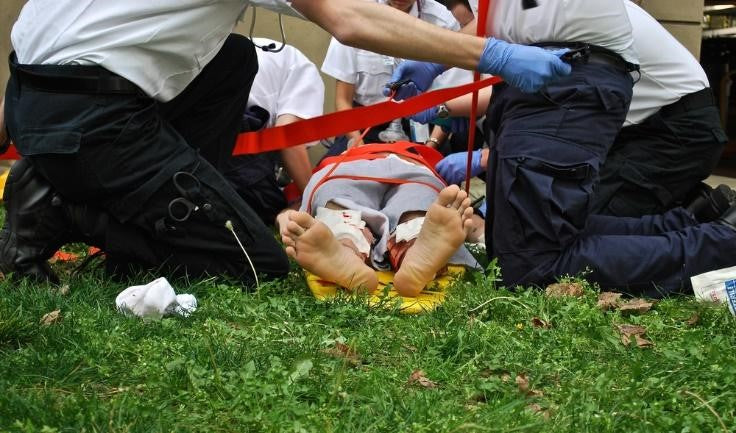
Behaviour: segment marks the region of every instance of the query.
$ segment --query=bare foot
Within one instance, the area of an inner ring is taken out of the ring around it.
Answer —
[[[403,296],[416,297],[426,285],[435,278],[436,272],[446,265],[448,260],[463,243],[471,227],[471,219],[473,212],[467,194],[454,184],[442,190],[434,203],[430,206],[419,234],[413,246],[408,250],[402,263],[394,278],[394,286],[397,292]]]
[[[281,228],[282,239],[286,247],[286,253],[297,261],[304,268],[323,279],[334,282],[341,286],[351,290],[358,290],[372,292],[377,289],[378,283],[375,271],[366,265],[361,258],[357,256],[353,250],[339,242],[325,224],[317,221],[310,215],[304,212],[291,211],[286,214],[288,218],[285,229]]]

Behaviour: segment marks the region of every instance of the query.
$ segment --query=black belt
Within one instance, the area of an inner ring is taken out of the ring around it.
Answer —
[[[139,87],[128,80],[99,66],[73,65],[27,65],[18,63],[15,53],[11,53],[9,62],[11,73],[19,79],[22,84],[38,90],[56,93],[91,94],[143,94]]]
[[[540,42],[532,45],[551,50],[566,48],[570,50],[570,54],[575,54],[572,56],[563,55],[562,58],[570,63],[594,63],[603,64],[617,68],[623,68],[626,72],[639,71],[639,65],[631,63],[625,60],[617,53],[606,48],[590,44],[578,42]]]
[[[699,91],[683,96],[677,101],[664,107],[660,110],[663,115],[674,115],[686,113],[686,112],[703,108],[715,105],[715,100],[711,88],[707,87]]]

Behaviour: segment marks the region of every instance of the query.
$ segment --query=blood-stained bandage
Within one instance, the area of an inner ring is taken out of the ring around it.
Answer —
[[[367,257],[370,253],[370,243],[366,236],[371,234],[366,227],[366,223],[362,219],[361,211],[347,209],[343,210],[337,210],[320,207],[316,211],[315,219],[325,224],[331,231],[337,240],[348,239],[354,244],[359,253],[363,254]]]
[[[425,217],[418,217],[397,225],[394,232],[397,243],[404,241],[409,241],[417,238],[423,224],[425,220]]]
[[[387,245],[388,254],[391,265],[395,270],[399,268],[409,248],[414,245],[414,240],[417,238],[425,219],[424,217],[419,217],[397,225],[393,234],[389,239]]]

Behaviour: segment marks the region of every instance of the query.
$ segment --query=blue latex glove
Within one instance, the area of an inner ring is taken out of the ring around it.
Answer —
[[[479,206],[478,210],[481,214],[484,219],[486,218],[487,208],[487,202],[484,198],[484,200],[480,206]]]
[[[433,123],[437,118],[437,108],[438,107],[434,106],[429,108],[414,114],[414,115],[410,116],[411,119],[423,124]]]
[[[437,107],[432,107],[410,116],[411,119],[423,124],[433,123],[432,124],[440,125],[445,132],[460,133],[467,132],[468,128],[468,119],[463,117],[451,117],[444,119],[439,119],[437,116]]]
[[[445,180],[449,184],[458,184],[466,179],[467,152],[457,152],[449,155],[441,160],[436,166],[436,170]],[[485,170],[481,165],[482,150],[477,150],[472,153],[471,170],[471,177],[476,176]]]
[[[562,49],[549,51],[538,47],[512,44],[491,37],[487,41],[479,62],[478,71],[500,76],[511,85],[520,89],[524,92],[531,93],[537,91],[549,82],[571,73],[571,66],[558,58],[569,49]]]
[[[423,62],[408,60],[400,63],[393,73],[390,82],[385,85],[383,91],[384,96],[389,96],[391,93],[391,84],[406,80],[411,80],[397,88],[394,99],[401,100],[409,98],[427,90],[431,85],[435,78],[446,70],[446,66],[435,63]]]

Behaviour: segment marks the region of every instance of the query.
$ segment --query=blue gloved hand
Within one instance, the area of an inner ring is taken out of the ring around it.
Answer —
[[[486,218],[487,210],[487,200],[484,199],[482,203],[479,207],[478,210],[481,214],[484,219]]]
[[[467,152],[457,152],[449,155],[442,159],[436,166],[436,170],[444,179],[449,184],[457,184],[465,180],[466,176],[467,156]],[[471,177],[476,176],[485,170],[481,165],[482,150],[477,150],[472,153],[471,170]]]
[[[424,124],[433,123],[437,118],[437,108],[438,107],[434,106],[429,108],[414,114],[414,115],[410,116],[411,119],[420,123]]]
[[[385,85],[383,91],[384,96],[388,96],[392,93],[391,84],[406,80],[411,80],[396,89],[396,93],[393,99],[400,100],[409,98],[427,90],[431,85],[435,78],[446,70],[446,66],[435,63],[423,62],[407,60],[400,63],[393,73],[390,82]]]
[[[443,119],[438,118],[437,113],[438,112],[437,107],[431,107],[431,108],[421,111],[409,117],[413,120],[423,124],[433,123],[432,124],[440,125],[446,133],[452,132],[453,133],[463,133],[468,131],[468,119],[463,117],[451,117]]]
[[[563,49],[549,51],[538,47],[512,44],[493,38],[488,38],[477,69],[483,73],[487,73],[500,76],[511,85],[519,88],[524,92],[531,93],[537,91],[549,82],[571,73],[571,66],[560,59],[561,55],[569,50]]]

